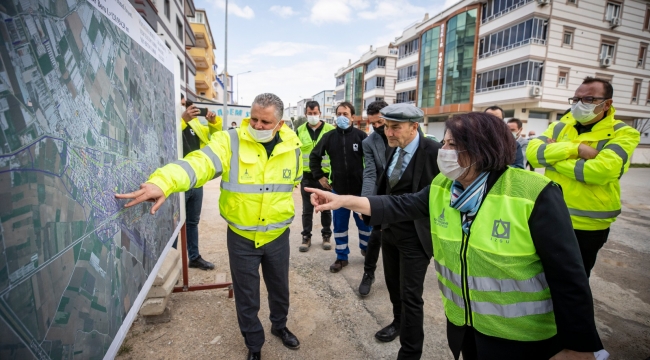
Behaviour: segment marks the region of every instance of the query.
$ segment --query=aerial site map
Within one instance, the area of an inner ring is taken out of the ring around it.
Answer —
[[[127,26],[141,26],[142,20],[129,3],[111,0],[4,0],[0,4],[0,212],[0,359],[100,359],[104,357],[129,313],[138,312],[134,304],[150,274],[181,221],[179,197],[172,195],[155,216],[149,215],[150,204],[123,210],[124,201],[116,201],[114,193],[135,191],[157,167],[177,159],[177,125],[175,121],[174,71],[141,45],[147,40],[134,41]],[[120,6],[118,17],[101,6]]]

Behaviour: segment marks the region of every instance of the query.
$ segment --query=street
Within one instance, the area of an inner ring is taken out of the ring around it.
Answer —
[[[359,298],[357,291],[363,272],[363,260],[358,247],[358,234],[353,222],[350,227],[350,265],[337,274],[329,273],[329,266],[335,259],[334,250],[324,251],[321,247],[319,214],[315,216],[312,245],[308,253],[297,252],[301,241],[301,202],[299,190],[294,190],[296,217],[291,227],[291,257],[290,264],[291,308],[287,326],[301,341],[301,350],[294,351],[287,349],[271,334],[266,290],[262,281],[262,303],[259,316],[266,330],[266,343],[262,351],[264,359],[395,359],[399,348],[399,340],[389,343],[381,343],[374,339],[374,333],[391,322],[392,314],[380,259],[372,293],[365,299]],[[611,359],[647,359],[650,355],[650,241],[650,169],[634,168],[621,178],[623,211],[612,227],[609,240],[601,251],[591,277],[591,284],[598,330]],[[188,359],[192,358],[243,359],[248,354],[237,324],[234,302],[224,290],[172,294],[171,303],[173,320],[166,324],[146,325],[140,317],[132,326],[119,359]],[[213,282],[217,273],[229,273],[225,236],[226,223],[218,214],[219,180],[206,184],[200,228],[200,247],[202,256],[216,265],[216,271],[189,270],[191,283]],[[446,323],[432,262],[425,284],[425,338],[423,359],[452,359],[446,340]]]

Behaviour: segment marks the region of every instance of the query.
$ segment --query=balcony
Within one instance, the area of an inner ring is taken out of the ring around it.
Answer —
[[[540,39],[530,38],[532,39],[527,39],[495,50],[479,55],[479,59],[483,59],[512,49],[524,46],[530,44],[546,46],[546,40]]]
[[[532,98],[530,95],[530,89],[534,86],[540,86],[540,81],[521,81],[513,83],[495,86],[483,89],[476,90],[474,97],[473,105],[477,107],[509,102],[519,102],[534,103],[539,101],[539,98]]]
[[[196,47],[204,48],[208,48],[208,42],[206,38],[205,33],[201,32],[196,32],[194,33],[196,40]]]
[[[191,55],[191,59],[192,58],[196,65],[197,69],[208,69],[210,65],[209,64],[207,56],[204,54],[197,53],[192,51]]]
[[[206,73],[199,71],[198,71],[195,78],[195,86],[197,90],[205,90],[209,89],[212,83],[212,79],[209,78]]]
[[[419,58],[419,51],[416,51],[409,54],[409,55],[398,59],[396,63],[396,68],[398,69],[418,62]]]

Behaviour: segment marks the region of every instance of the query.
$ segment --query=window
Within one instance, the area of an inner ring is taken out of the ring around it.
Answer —
[[[530,85],[539,85],[542,78],[543,70],[543,63],[536,61],[528,61],[481,73],[477,75],[476,88],[477,93],[515,87]],[[568,81],[568,75],[565,81]]]
[[[205,22],[204,17],[204,13],[196,11],[195,17],[188,17],[189,21],[192,23],[197,23],[204,24]]]
[[[559,71],[558,79],[558,83],[557,86],[560,87],[565,87],[565,89],[568,85],[568,81],[569,71],[566,69],[560,68]]]
[[[398,69],[397,82],[401,82],[414,79],[417,77],[417,64],[413,64],[413,65]]]
[[[414,104],[415,102],[415,96],[416,90],[410,90],[403,92],[397,93],[396,98],[396,103],[410,103]]]
[[[565,47],[572,47],[573,43],[573,39],[575,30],[574,28],[564,27],[564,31],[562,41],[562,46]]]
[[[639,99],[641,90],[642,80],[639,79],[635,79],[632,94],[631,104],[638,104]]]
[[[530,111],[529,110],[529,114],[528,118],[531,119],[541,119],[548,120],[549,118],[550,113],[548,112]]]
[[[180,67],[180,76],[181,80],[184,80],[185,72],[184,62],[179,58],[178,59]]]
[[[614,58],[615,50],[615,44],[611,43],[607,43],[603,42],[601,45],[600,59],[609,58]]]
[[[365,90],[366,92],[378,88],[384,88],[385,82],[385,77],[373,77],[366,81],[365,84]]]
[[[650,31],[650,8],[649,6],[646,10],[645,15],[643,26],[643,30]]]
[[[382,57],[381,57],[373,59],[367,66],[366,69],[366,73],[368,73],[378,68],[385,68],[386,62],[386,58]]]
[[[567,4],[569,5],[573,5],[577,6],[577,0],[567,0]]]
[[[342,75],[336,78],[336,86],[339,86],[344,84],[345,82],[345,75]]]
[[[207,94],[204,92],[200,92],[200,94],[198,95],[204,96]]]
[[[168,20],[170,20],[170,0],[164,0],[164,13]]]
[[[177,37],[181,40],[183,40],[183,25],[180,19],[177,16],[176,20],[177,26]]]
[[[473,9],[450,18],[447,23],[445,41],[445,58],[442,74],[441,105],[456,104],[469,103],[473,77],[473,65],[476,53],[475,48],[475,39],[477,19],[477,9]]]
[[[419,38],[417,38],[400,45],[399,48],[399,54],[398,58],[403,58],[409,56],[414,53],[418,51],[419,47]]]
[[[610,2],[608,2],[606,8],[605,16],[605,20],[609,21],[613,19],[614,18],[619,18],[620,13],[621,5],[620,3]]]
[[[547,29],[547,20],[539,18],[532,18],[508,28],[481,38],[479,44],[479,58],[483,58],[531,43],[545,45]]]
[[[442,62],[442,58],[439,59],[440,27],[435,27],[422,34],[422,46],[420,52],[420,62],[418,86],[418,106],[424,108],[433,107],[436,103],[436,99],[439,99],[441,95],[438,91],[437,81],[439,71],[441,74]],[[437,64],[440,62],[440,70]]]
[[[644,43],[641,43],[637,62],[637,68],[645,68],[645,64],[646,56],[648,48],[648,44]]]
[[[513,10],[514,10],[531,2],[535,0],[489,0],[483,5],[481,14],[482,24],[502,16]]]

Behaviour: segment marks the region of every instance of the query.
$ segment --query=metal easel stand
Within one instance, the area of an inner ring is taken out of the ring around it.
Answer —
[[[227,288],[229,292],[228,293],[229,298],[233,298],[233,288],[231,282],[194,285],[189,286],[188,260],[187,253],[186,224],[184,223],[180,231],[181,241],[181,255],[182,267],[183,285],[181,286],[174,287],[173,291],[174,293],[181,292],[189,292],[194,291]]]

